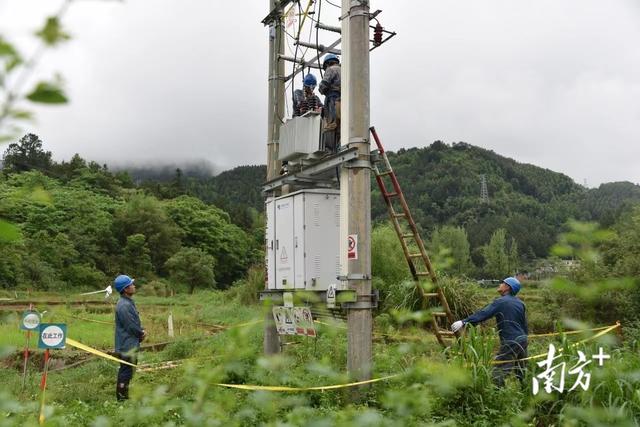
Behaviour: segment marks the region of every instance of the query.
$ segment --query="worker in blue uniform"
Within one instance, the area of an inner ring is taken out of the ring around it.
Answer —
[[[326,150],[332,152],[337,152],[340,145],[341,105],[341,69],[339,59],[335,54],[329,54],[325,56],[323,63],[324,74],[318,88],[319,92],[326,97],[325,98],[323,113],[323,143]]]
[[[115,309],[115,350],[121,359],[135,365],[137,361],[137,353],[141,343],[146,337],[146,332],[142,327],[139,315],[132,297],[136,291],[134,279],[126,275],[119,275],[114,281],[115,290],[121,294]],[[132,366],[120,363],[117,379],[116,396],[118,401],[128,399],[129,395],[129,384],[133,376],[134,371]]]
[[[495,317],[497,322],[497,327],[500,339],[500,348],[495,359],[497,363],[493,372],[494,382],[499,386],[504,385],[504,379],[509,372],[515,371],[516,376],[521,382],[524,380],[526,364],[522,359],[527,358],[528,336],[528,329],[525,304],[516,297],[521,288],[521,284],[515,277],[508,277],[501,282],[497,290],[501,296],[485,307],[465,319],[454,322],[451,326],[452,332],[457,332],[467,324],[475,325]]]

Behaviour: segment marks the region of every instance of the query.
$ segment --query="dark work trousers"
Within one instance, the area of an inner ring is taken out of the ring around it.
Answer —
[[[121,364],[118,373],[117,380],[118,384],[123,384],[128,385],[132,378],[133,377],[134,369],[133,367],[125,364]],[[124,354],[120,354],[120,359],[137,365],[137,355],[135,354],[126,355]]]
[[[503,386],[507,375],[513,371],[521,383],[524,381],[526,370],[526,361],[519,360],[527,357],[528,353],[527,349],[528,345],[527,341],[522,342],[512,341],[501,343],[497,356],[495,358],[496,361],[509,361],[495,365],[493,371],[493,381],[498,386]]]
[[[325,149],[333,153],[337,152],[340,145],[341,104],[340,96],[339,92],[333,92],[326,95],[323,113],[323,145]]]

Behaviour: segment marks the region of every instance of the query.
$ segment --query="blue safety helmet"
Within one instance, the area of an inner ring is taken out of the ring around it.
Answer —
[[[317,85],[317,81],[316,77],[312,74],[308,74],[304,77],[303,81],[303,85],[309,87],[314,87]]]
[[[521,288],[521,283],[514,277],[508,277],[503,280],[504,284],[505,282],[511,289],[511,294],[515,296],[520,290]]]
[[[329,54],[325,56],[323,62],[323,69],[326,69],[329,61],[335,61],[339,63],[339,58],[334,54]]]
[[[126,275],[120,275],[114,279],[114,286],[116,290],[118,293],[122,293],[126,288],[134,283],[134,279]]]

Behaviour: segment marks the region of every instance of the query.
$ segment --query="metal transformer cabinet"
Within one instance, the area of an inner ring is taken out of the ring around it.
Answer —
[[[338,283],[337,277],[340,273],[339,245],[340,207],[340,195],[338,190],[321,189],[299,191],[276,198],[267,199],[265,209],[267,218],[266,237],[266,247],[267,282],[269,290],[288,289],[299,289],[325,291],[329,285]]]
[[[279,156],[279,160],[293,161],[301,158],[305,158],[321,150],[320,144],[321,126],[321,118],[319,114],[315,113],[309,113],[306,115],[292,118],[282,125],[280,127]]]

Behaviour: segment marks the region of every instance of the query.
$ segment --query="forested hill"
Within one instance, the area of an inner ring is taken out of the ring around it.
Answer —
[[[630,183],[617,183],[603,184],[600,188],[589,190],[577,184],[566,175],[532,165],[520,163],[485,149],[462,142],[450,145],[437,141],[427,147],[404,149],[394,152],[388,152],[391,163],[397,174],[415,218],[425,232],[430,233],[438,226],[453,225],[465,227],[472,250],[487,244],[493,232],[504,227],[508,236],[517,239],[519,254],[525,258],[545,257],[569,218],[600,221],[607,225],[613,223],[625,207],[640,200],[640,187]],[[222,173],[216,177],[188,183],[189,192],[207,201],[213,202],[229,211],[241,213],[243,206],[262,211],[264,202],[259,190],[266,174],[266,166],[242,166]],[[376,185],[373,181],[372,213],[375,222],[387,221],[386,208]],[[486,203],[480,199],[482,174],[486,179],[489,198]]]
[[[125,272],[135,277],[139,283],[151,283],[150,288],[167,289],[171,286],[226,288],[245,275],[247,269],[263,260],[263,227],[257,215],[251,223],[257,226],[240,227],[231,221],[232,215],[219,207],[186,194],[184,180],[180,172],[169,182],[138,188],[126,172],[113,173],[104,165],[86,161],[76,154],[69,162],[52,161],[52,152],[44,151],[41,139],[29,133],[17,143],[10,144],[3,155],[4,165],[0,175],[0,288],[25,287],[35,289],[102,289],[118,274]]]
[[[520,254],[529,258],[546,256],[558,233],[568,218],[579,216],[578,202],[584,197],[585,189],[575,183],[568,176],[531,165],[519,163],[490,151],[464,143],[458,143],[450,145],[437,141],[425,148],[400,149],[397,153],[389,153],[389,159],[398,176],[416,221],[427,231],[446,224],[465,227],[472,249],[486,244],[494,231],[500,228],[507,230],[507,235],[516,239]],[[372,203],[374,219],[384,219],[386,212],[377,187]],[[484,174],[488,192],[488,201],[481,201],[481,182]]]
[[[11,287],[20,282],[36,288],[49,288],[73,284],[102,283],[117,272],[128,271],[140,278],[159,280],[170,278],[181,283],[206,283],[210,286],[226,287],[242,276],[250,265],[261,262],[264,236],[262,185],[266,173],[265,166],[242,166],[211,177],[195,177],[187,171],[173,170],[173,176],[137,184],[126,171],[112,173],[107,167],[75,156],[68,162],[55,163],[36,135],[29,134],[7,148],[3,155],[4,166],[0,176],[0,287]],[[631,205],[640,202],[640,186],[628,182],[608,183],[590,191],[578,185],[565,175],[509,159],[490,151],[464,143],[448,145],[438,141],[425,148],[411,148],[389,153],[390,161],[397,173],[414,217],[424,232],[423,237],[436,248],[435,237],[462,233],[467,252],[476,266],[484,265],[490,241],[503,241],[498,246],[509,251],[510,257],[527,265],[528,260],[546,257],[570,218],[599,221],[606,226],[614,224]],[[373,182],[372,213],[375,222],[387,222],[386,209],[377,186]],[[488,200],[480,198],[482,175],[487,180]]]

